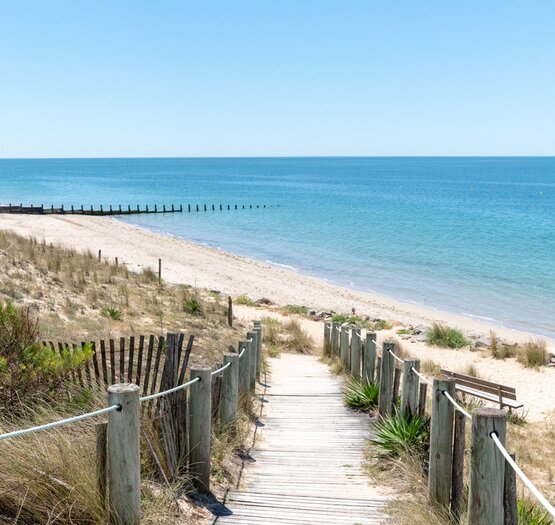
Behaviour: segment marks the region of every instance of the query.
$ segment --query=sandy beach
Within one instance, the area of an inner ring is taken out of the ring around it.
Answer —
[[[172,283],[182,283],[218,291],[234,296],[245,294],[254,300],[267,298],[279,305],[293,304],[304,305],[317,310],[331,310],[347,313],[354,307],[358,315],[391,320],[404,325],[428,325],[435,321],[444,322],[461,329],[468,335],[487,338],[491,329],[505,340],[519,342],[531,340],[532,334],[482,322],[461,316],[401,302],[385,297],[338,287],[312,277],[301,275],[289,270],[172,237],[158,234],[111,218],[99,217],[8,215],[0,215],[0,228],[81,251],[102,252],[102,257],[115,258],[130,269],[139,271],[146,267],[158,270],[158,259],[162,258],[162,273],[165,280]],[[495,360],[482,352],[458,351],[428,347],[425,343],[411,341],[403,345],[410,354],[423,359],[431,359],[452,370],[462,370],[469,364],[475,364],[483,378],[516,387],[518,397],[525,405],[531,420],[540,419],[555,408],[555,369],[545,367],[539,371],[524,368],[513,360]],[[316,339],[321,339],[321,323],[303,319],[304,325]],[[379,339],[395,334],[394,330],[379,332]],[[242,315],[253,317],[249,309],[241,309]],[[555,341],[548,340],[551,351],[555,351]],[[540,406],[536,401],[544,398]]]

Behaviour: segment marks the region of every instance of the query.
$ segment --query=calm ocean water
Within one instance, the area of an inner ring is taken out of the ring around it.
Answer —
[[[555,158],[272,158],[266,159],[132,159],[0,160],[0,202],[70,205],[182,203],[280,204],[274,208],[192,214],[138,216],[123,220],[280,265],[358,290],[373,291],[400,299],[555,337]]]

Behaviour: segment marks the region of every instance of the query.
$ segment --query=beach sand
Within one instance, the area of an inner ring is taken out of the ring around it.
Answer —
[[[158,259],[162,258],[162,276],[169,283],[181,283],[222,292],[234,296],[245,294],[254,300],[266,298],[280,305],[292,304],[303,305],[316,310],[332,310],[346,314],[354,307],[358,315],[395,321],[404,325],[428,325],[437,320],[462,329],[469,336],[488,337],[491,329],[501,338],[509,341],[522,342],[532,339],[532,334],[421,306],[405,303],[390,298],[335,286],[319,279],[299,274],[293,271],[176,238],[159,234],[107,217],[12,215],[0,215],[0,228],[81,251],[89,250],[96,254],[102,249],[102,256],[112,260],[116,257],[131,270],[140,271],[147,266],[157,271]],[[432,359],[448,369],[462,371],[469,364],[474,364],[483,378],[516,387],[519,400],[523,402],[531,420],[539,420],[555,408],[555,368],[543,368],[539,371],[524,368],[513,360],[500,361],[486,356],[484,352],[432,348],[421,342],[402,343],[408,353],[422,359]],[[322,323],[303,319],[303,324],[319,343],[322,337]],[[238,310],[242,316],[253,318],[256,313],[253,309],[244,308]],[[379,341],[394,332],[379,331]],[[549,348],[555,352],[555,341],[548,340]]]

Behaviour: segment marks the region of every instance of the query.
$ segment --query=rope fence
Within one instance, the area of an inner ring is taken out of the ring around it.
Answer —
[[[113,376],[113,384],[107,383],[109,407],[37,426],[0,434],[0,441],[15,438],[108,414],[108,421],[96,426],[99,497],[108,499],[107,504],[114,522],[130,525],[140,524],[141,492],[141,452],[140,442],[142,413],[141,404],[187,389],[189,394],[179,399],[179,406],[166,407],[162,404],[152,405],[147,413],[150,418],[154,415],[159,422],[158,428],[165,444],[172,479],[176,480],[183,473],[177,469],[172,470],[172,461],[177,466],[179,458],[187,456],[187,477],[193,487],[204,493],[210,493],[212,425],[236,430],[239,407],[248,405],[248,397],[255,395],[257,382],[260,378],[263,336],[260,321],[255,321],[252,330],[247,335],[247,339],[239,341],[240,354],[232,349],[223,355],[223,364],[215,370],[201,367],[190,367],[190,381],[153,393],[156,382],[152,384],[151,394],[140,397],[140,389],[146,395],[148,383],[142,387],[131,382],[116,383],[126,375]],[[185,364],[181,365],[181,342],[183,334],[167,334],[166,344],[162,346],[166,352],[160,389],[184,380],[192,344],[191,338],[184,359]],[[159,350],[155,367],[158,369],[161,354]],[[103,488],[108,486],[110,490],[106,492]]]
[[[115,405],[87,413],[65,419],[44,424],[29,428],[14,431],[0,435],[0,440],[5,440],[18,437],[40,431],[46,430],[81,421],[90,418],[99,416],[114,411],[119,411],[122,409],[121,405]]]
[[[429,379],[419,371],[419,360],[400,358],[394,351],[395,343],[384,342],[381,358],[377,351],[377,337],[369,331],[364,336],[360,330],[342,326],[337,323],[326,323],[324,334],[324,354],[339,358],[356,379],[363,377],[368,381],[376,381],[380,388],[378,412],[383,418],[398,410],[397,400],[402,396],[400,408],[415,413],[424,414],[426,403],[426,387],[431,387],[453,407],[450,412],[444,409],[432,418],[430,445],[429,491],[432,501],[448,506],[455,517],[461,515],[462,496],[456,501],[455,491],[451,495],[451,483],[463,486],[463,456],[459,454],[457,467],[460,472],[455,472],[454,453],[456,449],[465,453],[464,426],[457,422],[453,432],[453,410],[458,412],[471,422],[476,416],[477,420],[473,425],[472,432],[481,432],[485,428],[505,428],[506,411],[494,409],[475,409],[472,414],[463,407],[455,397],[455,382],[451,379]],[[502,517],[507,505],[512,505],[512,518],[504,524],[517,525],[516,485],[511,496],[503,498],[505,477],[494,472],[481,472],[473,487],[470,483],[468,518],[470,523],[477,524],[503,523]],[[475,442],[481,445],[471,447],[471,453],[477,455],[476,464],[492,463],[490,453],[484,443],[489,436],[505,460],[505,468],[511,468],[549,514],[555,519],[555,508],[543,495],[524,473],[504,445],[505,435],[500,436],[496,431],[488,431]],[[488,501],[487,506],[479,503],[481,493],[495,494],[491,486],[496,484],[502,501]],[[416,381],[406,378],[412,374],[402,373],[403,385],[400,389],[401,372],[409,371],[417,377]],[[436,397],[433,401],[432,412],[441,404]],[[451,432],[451,438],[440,437],[444,432]],[[502,425],[496,426],[496,420],[503,421]],[[393,365],[395,361],[403,366]],[[386,354],[392,358],[385,359]],[[477,496],[472,497],[473,490]],[[475,450],[481,447],[485,450]]]

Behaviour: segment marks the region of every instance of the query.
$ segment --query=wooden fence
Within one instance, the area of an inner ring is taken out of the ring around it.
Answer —
[[[141,403],[156,407],[154,414],[160,425],[171,475],[175,480],[184,474],[192,477],[193,487],[202,492],[210,493],[211,453],[211,439],[214,426],[229,433],[236,430],[238,407],[254,394],[256,382],[260,377],[262,354],[262,329],[258,321],[245,339],[239,341],[237,353],[232,346],[224,356],[222,365],[213,369],[197,366],[190,368],[187,383],[185,375],[192,344],[192,337],[183,353],[183,335],[170,333],[163,343],[159,337],[156,352],[147,350],[148,355],[154,355],[155,363],[165,361],[159,392],[154,388],[157,372],[143,377],[152,377],[150,391],[155,393],[140,396],[140,385],[129,383],[111,384],[108,388],[110,406],[117,405],[119,409],[110,412],[107,424],[99,424],[97,451],[99,470],[99,493],[108,500],[116,521],[122,525],[138,525],[140,521],[140,455],[139,438],[141,434]],[[134,376],[128,369],[133,366],[133,359],[122,359],[128,366],[126,370],[116,367],[117,353],[115,347],[113,352],[101,352],[97,378],[103,383],[119,377],[127,379]],[[146,380],[142,391],[147,391]]]
[[[125,206],[101,205],[97,207],[83,205],[66,207],[62,205],[58,207],[41,205],[37,206],[33,205],[25,206],[21,203],[17,205],[10,204],[6,205],[0,205],[0,213],[15,214],[50,214],[102,216],[111,215],[127,215],[161,213],[182,213],[185,211],[189,213],[202,211],[206,212],[210,210],[215,211],[246,209],[270,208],[274,205],[233,204],[235,205],[212,204],[194,205],[188,204],[185,209],[182,204],[178,205],[173,204],[166,206],[165,204],[160,207],[156,204],[150,207],[146,205],[142,208],[138,204],[135,208],[130,205]]]
[[[379,398],[377,410],[380,418],[386,418],[399,411],[409,416],[416,414],[430,418],[430,436],[427,474],[429,499],[433,503],[448,509],[453,521],[458,524],[462,513],[463,495],[468,486],[467,516],[469,525],[517,525],[516,482],[514,472],[508,464],[494,441],[493,436],[505,447],[507,412],[494,408],[477,408],[469,415],[456,400],[454,380],[443,377],[437,377],[430,381],[420,373],[420,361],[416,359],[400,359],[395,353],[395,343],[383,342],[381,353],[377,349],[375,333],[368,332],[363,338],[359,328],[327,322],[324,326],[324,355],[341,360],[344,368],[356,379],[379,384]],[[466,417],[471,417],[471,443],[469,471],[465,476],[464,468],[466,425]],[[427,404],[429,386],[432,401],[429,416]]]

